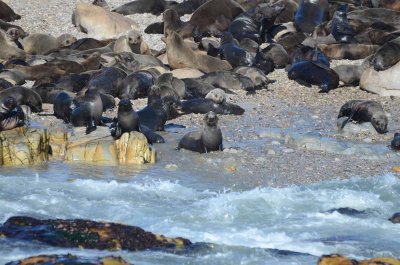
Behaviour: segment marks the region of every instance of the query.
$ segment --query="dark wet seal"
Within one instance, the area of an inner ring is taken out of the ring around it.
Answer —
[[[390,145],[390,148],[395,151],[400,151],[400,133],[395,133]]]

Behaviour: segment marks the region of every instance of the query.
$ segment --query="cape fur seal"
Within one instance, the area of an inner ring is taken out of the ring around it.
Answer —
[[[235,44],[234,38],[230,32],[224,32],[221,37],[220,54],[220,58],[229,62],[232,66],[232,67],[245,66],[250,66],[253,64],[254,58],[251,54],[246,51]]]
[[[184,114],[196,113],[197,114],[204,114],[210,111],[212,111],[217,114],[226,115],[241,115],[246,111],[238,105],[224,101],[220,102],[221,98],[217,96],[208,94],[208,98],[198,98],[186,100],[181,102],[182,110]]]
[[[296,28],[300,31],[306,33],[312,33],[315,27],[323,22],[327,17],[328,12],[329,8],[329,4],[327,0],[301,0],[300,4],[296,12],[294,20]]]
[[[18,107],[17,101],[11,96],[5,96],[7,97],[0,98],[0,131],[10,130],[24,125],[24,120],[25,116],[23,111],[19,105]]]
[[[350,43],[357,42],[354,38],[355,34],[354,30],[352,28],[349,24],[349,22],[347,18],[348,4],[343,4],[345,5],[340,6],[335,12],[332,19],[331,28],[331,32],[336,41],[344,43]]]
[[[41,112],[42,110],[42,100],[38,93],[37,93],[31,89],[24,87],[18,86],[14,86],[16,87],[9,88],[2,91],[0,91],[0,101],[7,97],[13,97],[15,100],[17,105],[26,105],[30,107],[32,112]]]
[[[372,60],[372,64],[375,70],[377,71],[381,71],[386,70],[394,65],[400,61],[400,37],[397,38],[385,44],[377,50],[377,51],[374,55]]]
[[[105,39],[114,38],[121,34],[133,29],[138,29],[138,24],[132,20],[120,14],[113,12],[111,12],[101,7],[95,5],[84,3],[78,3],[73,13],[72,18],[72,22],[81,32],[87,33],[93,37],[101,39]]]
[[[391,142],[390,148],[395,151],[400,151],[400,133],[395,133],[394,136],[393,140]]]
[[[190,132],[184,135],[180,141],[177,149],[185,149],[201,153],[206,153],[212,151],[223,151],[222,140],[222,134],[221,130],[218,125],[218,118],[215,113],[210,111],[204,116],[202,130],[200,131]]]
[[[4,31],[0,30],[0,48],[1,46],[0,53],[0,59],[20,58],[24,58],[27,54],[23,50],[17,47],[16,46],[14,42],[10,41],[7,35]]]
[[[96,127],[101,124],[101,118],[103,111],[103,104],[99,92],[95,90],[87,90],[83,96],[75,98],[73,102],[76,107],[73,110],[71,114],[71,122],[74,127],[82,127],[80,126],[86,127],[86,134],[89,134],[98,128]]]
[[[70,34],[63,34],[56,38],[48,34],[40,33],[35,33],[29,35],[23,39],[22,39],[21,43],[23,47],[25,52],[29,54],[45,54],[50,51],[56,49],[69,46],[74,43],[78,39]]]
[[[338,118],[344,117],[348,117],[348,119],[344,121],[341,127],[343,129],[347,122],[351,120],[358,122],[370,122],[378,133],[382,134],[387,132],[388,118],[381,104],[375,101],[363,100],[352,100],[345,103],[341,108],[338,115]]]
[[[188,23],[184,27],[180,33],[184,37],[188,36],[193,36],[194,30],[199,32],[200,36],[204,33],[219,36],[222,32],[227,31],[228,28],[233,19],[245,11],[243,8],[233,0],[210,0],[202,5],[192,14],[191,18]]]
[[[54,116],[59,119],[62,119],[65,123],[69,123],[71,120],[71,116],[73,109],[73,102],[74,96],[67,92],[61,90],[55,95],[53,103]]]
[[[139,14],[146,13],[150,13],[157,16],[161,14],[167,9],[172,7],[178,4],[178,3],[174,1],[156,0],[135,0],[118,7],[112,10],[114,12],[119,13],[125,15]]]
[[[149,143],[153,144],[154,143],[163,143],[166,141],[159,135],[152,131],[147,127],[140,124],[139,117],[135,110],[133,109],[131,101],[127,99],[123,99],[119,102],[118,107],[117,118],[115,118],[110,128],[111,135],[116,139],[120,138],[122,134],[126,132],[137,131],[143,133],[146,137]]]
[[[3,20],[7,22],[11,22],[15,20],[19,20],[21,17],[21,16],[15,13],[7,4],[2,1],[0,1],[0,19]]]
[[[221,60],[207,55],[195,53],[188,44],[184,42],[182,38],[175,32],[171,30],[166,38],[167,54],[169,64],[173,69],[182,68],[195,68],[207,73],[216,71],[225,70],[231,70],[232,66],[226,61]]]
[[[132,52],[138,54],[145,54],[150,55],[151,51],[147,43],[144,41],[142,36],[140,32],[136,30],[131,30],[124,35],[120,37],[115,41],[113,49],[114,52]]]
[[[330,44],[328,45],[322,44],[318,46],[323,53],[327,56],[332,59],[345,59],[354,60],[363,59],[376,52],[379,48],[379,46],[375,45],[361,44],[351,43]]]
[[[396,223],[400,223],[400,212],[396,213],[394,213],[388,220],[395,224]]]

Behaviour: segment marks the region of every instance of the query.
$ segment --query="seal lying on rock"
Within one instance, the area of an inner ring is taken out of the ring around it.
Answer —
[[[142,36],[139,31],[135,30],[132,30],[128,32],[127,31],[126,35],[120,37],[115,41],[114,48],[113,47],[114,52],[132,52],[138,54],[145,54],[150,55],[151,51],[149,47],[145,41],[144,41]]]
[[[0,100],[0,131],[10,130],[24,125],[24,120],[25,116],[23,111],[14,98],[10,96],[8,96]]]
[[[153,144],[154,143],[165,143],[164,139],[159,135],[155,133],[147,127],[140,124],[139,117],[135,110],[132,108],[132,104],[130,100],[126,99],[122,99],[118,105],[118,109],[117,118],[113,120],[113,124],[110,127],[110,131],[112,136],[116,139],[120,138],[123,133],[135,131],[142,132],[146,137],[149,143]]]
[[[387,132],[388,118],[382,106],[379,102],[366,100],[352,100],[345,103],[341,108],[338,115],[338,118],[344,117],[348,117],[348,119],[344,121],[341,127],[343,129],[347,122],[351,120],[358,122],[370,122],[378,133],[382,134]]]
[[[63,34],[57,38],[48,34],[40,33],[34,33],[24,38],[21,42],[25,52],[29,54],[45,54],[52,50],[69,46],[78,40],[76,38],[70,34]]]
[[[340,6],[335,12],[332,21],[331,32],[336,41],[344,43],[358,42],[354,39],[355,32],[354,31],[349,24],[347,17],[348,4],[347,4]]]
[[[156,0],[135,0],[137,1],[132,1],[116,8],[112,11],[118,13],[125,15],[139,14],[146,13],[150,13],[157,16],[161,14],[167,9],[172,7],[173,6],[178,4],[178,3],[174,1]]]
[[[222,134],[221,130],[218,125],[218,118],[215,113],[210,111],[205,116],[203,122],[202,130],[200,131],[190,132],[183,136],[178,145],[178,149],[185,149],[201,153],[206,153],[212,151],[223,150],[222,141]]]
[[[400,61],[400,37],[397,38],[387,43],[380,47],[374,55],[372,61],[373,66],[376,71],[382,71],[387,69],[391,67]]]
[[[0,101],[5,100],[3,99],[10,96],[14,98],[18,106],[19,105],[26,105],[30,107],[32,112],[41,112],[42,110],[42,100],[38,93],[37,93],[31,89],[25,87],[17,86],[15,87],[9,88],[2,91],[0,91]]]
[[[246,66],[251,66],[253,63],[254,57],[249,53],[237,45],[235,44],[234,39],[231,33],[229,32],[224,32],[221,37],[220,56],[221,60],[226,60],[233,66],[231,67]]]

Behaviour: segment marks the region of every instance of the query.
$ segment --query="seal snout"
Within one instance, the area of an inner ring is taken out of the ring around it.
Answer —
[[[218,118],[216,114],[213,112],[211,111],[207,113],[204,118],[205,121],[208,126],[216,126],[218,122]]]

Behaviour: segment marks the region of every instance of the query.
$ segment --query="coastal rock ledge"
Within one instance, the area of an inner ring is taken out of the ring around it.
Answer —
[[[82,162],[99,163],[105,165],[126,165],[131,164],[138,165],[146,163],[155,163],[156,157],[156,151],[149,145],[145,136],[138,132],[124,133],[120,139],[115,140],[111,137],[107,127],[100,127],[94,132],[89,135],[85,135],[84,128],[75,128],[71,131],[66,126],[46,127],[34,124],[27,127],[26,126],[7,131],[0,131],[0,166],[11,166],[34,165],[42,163],[50,160],[64,160],[70,162]]]
[[[321,257],[320,258],[317,265],[400,265],[400,260],[398,259],[387,257],[378,257],[367,260],[358,261],[353,259],[350,259],[340,255],[336,254],[331,254],[333,255],[325,255]]]
[[[43,255],[26,258],[22,260],[6,263],[6,265],[47,265],[54,264],[75,265],[134,265],[127,262],[119,257],[110,256],[102,258],[87,258],[75,256],[75,255],[68,254],[66,255]]]

